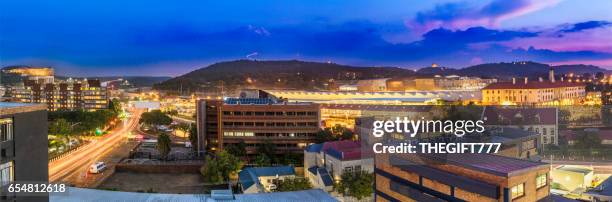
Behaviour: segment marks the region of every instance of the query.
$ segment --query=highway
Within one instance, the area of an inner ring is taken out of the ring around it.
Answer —
[[[76,172],[86,169],[100,157],[108,152],[113,150],[117,144],[126,139],[128,132],[133,131],[138,127],[138,123],[142,110],[138,110],[134,111],[131,111],[131,116],[127,121],[127,123],[116,128],[108,134],[80,148],[72,153],[54,161],[49,163],[48,167],[49,169],[49,182],[62,182],[64,178]]]

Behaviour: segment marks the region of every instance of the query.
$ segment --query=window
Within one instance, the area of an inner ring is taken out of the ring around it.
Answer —
[[[12,140],[13,135],[12,126],[12,119],[8,118],[4,118],[6,119],[0,119],[0,142],[2,142]]]
[[[547,185],[547,174],[541,174],[536,177],[536,188],[540,188]]]
[[[511,198],[514,199],[519,197],[524,196],[524,183],[517,185],[511,188]]]
[[[13,182],[14,181],[13,162],[12,161],[2,164],[0,164],[0,186],[5,186]]]

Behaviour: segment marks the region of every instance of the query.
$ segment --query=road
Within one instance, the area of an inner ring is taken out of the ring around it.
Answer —
[[[126,124],[116,128],[108,134],[80,148],[72,153],[54,161],[49,163],[49,182],[62,182],[64,178],[80,171],[85,170],[98,159],[109,152],[116,148],[118,144],[127,139],[128,132],[133,131],[138,127],[138,123],[142,110],[131,111],[132,115]]]

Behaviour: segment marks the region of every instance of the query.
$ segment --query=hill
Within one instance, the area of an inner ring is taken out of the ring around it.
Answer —
[[[394,67],[359,67],[330,63],[308,62],[294,60],[284,61],[268,61],[239,60],[235,61],[222,62],[211,65],[171,79],[154,86],[156,89],[167,90],[176,90],[180,89],[197,90],[217,90],[222,86],[227,90],[235,89],[245,87],[270,88],[297,89],[311,90],[324,89],[330,84],[330,81],[341,80],[382,78],[391,78],[412,76],[416,73],[411,70]]]
[[[472,76],[508,79],[512,77],[546,77],[551,67],[548,65],[540,63],[525,61],[527,62],[494,63],[490,63],[471,66],[460,69],[433,67],[428,67],[417,70],[417,73],[422,74],[452,75],[453,74],[463,76]],[[579,74],[589,73],[590,74],[596,74],[597,72],[601,72],[605,73],[610,71],[599,67],[591,65],[584,65],[580,64],[578,65],[568,65],[552,66],[553,69],[557,75],[570,73]]]

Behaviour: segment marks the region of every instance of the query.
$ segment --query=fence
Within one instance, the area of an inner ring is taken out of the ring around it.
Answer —
[[[60,159],[74,152],[79,150],[88,145],[91,141],[88,141],[83,144],[82,144],[77,147],[71,149],[61,154],[49,159],[49,162],[52,162],[58,159]]]

